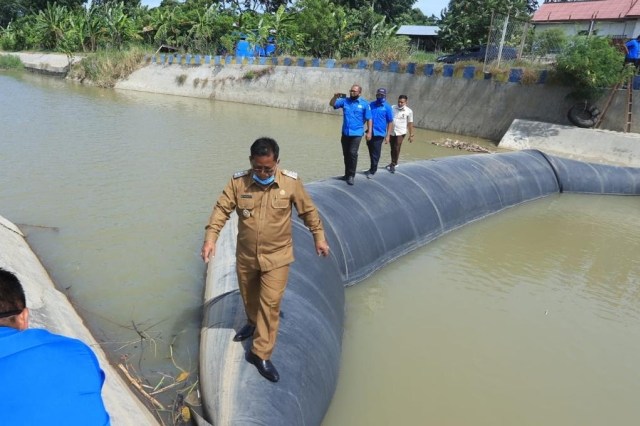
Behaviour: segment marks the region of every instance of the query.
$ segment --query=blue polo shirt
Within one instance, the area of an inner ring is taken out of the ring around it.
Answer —
[[[637,39],[632,39],[625,44],[628,50],[627,58],[630,59],[638,59],[640,56],[640,44]]]
[[[29,329],[22,331],[0,325],[0,406],[2,410],[1,424],[14,425],[110,426],[109,416],[105,409],[101,395],[101,390],[105,378],[95,355],[87,345],[78,340],[54,334],[42,329]]]
[[[393,122],[393,112],[391,106],[383,99],[380,100],[376,99],[376,101],[371,102],[370,106],[373,124],[373,137],[380,136],[385,137],[387,134],[387,124]]]
[[[342,134],[346,136],[363,136],[365,131],[365,124],[367,120],[371,119],[371,111],[369,107],[369,103],[363,98],[359,97],[356,101],[349,98],[339,98],[335,101],[334,108],[335,109],[343,108],[343,117]]]

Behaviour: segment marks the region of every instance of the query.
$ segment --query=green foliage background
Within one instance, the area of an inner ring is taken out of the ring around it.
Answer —
[[[224,54],[232,51],[240,35],[245,35],[253,45],[264,45],[270,36],[275,37],[279,55],[350,57],[354,55],[375,56],[376,50],[382,48],[386,57],[395,49],[402,55],[409,50],[408,39],[394,37],[398,26],[404,24],[422,24],[435,21],[435,17],[427,18],[417,9],[411,9],[416,0],[397,0],[393,2],[373,2],[362,0],[299,0],[292,3],[286,0],[237,1],[189,0],[184,1],[166,0],[157,8],[142,7],[139,0],[116,1],[95,0],[88,8],[83,5],[86,0],[58,0],[54,3],[41,3],[45,0],[0,0],[0,49],[16,51],[23,50],[39,50],[65,52],[93,52],[105,49],[127,49],[135,45],[147,46],[154,50],[161,45],[170,45],[180,50],[209,54]],[[394,48],[389,49],[386,42]]]

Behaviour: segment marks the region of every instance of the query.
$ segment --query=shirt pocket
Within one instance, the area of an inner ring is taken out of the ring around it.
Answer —
[[[254,207],[254,199],[252,198],[240,198],[238,201],[237,208],[240,210],[252,210]]]
[[[284,196],[276,195],[276,196],[272,198],[272,207],[275,209],[286,209],[290,207],[291,203],[289,196]]]

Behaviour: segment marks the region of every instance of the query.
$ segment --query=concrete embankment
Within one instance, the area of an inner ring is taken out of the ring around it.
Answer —
[[[116,88],[191,97],[196,97],[325,113],[338,113],[328,106],[328,101],[334,92],[345,92],[354,83],[362,85],[364,98],[373,99],[377,87],[388,88],[390,102],[394,102],[400,94],[408,95],[417,127],[439,131],[479,137],[500,141],[515,118],[569,125],[567,113],[574,102],[566,97],[570,89],[546,84],[525,85],[518,83],[503,83],[490,80],[479,80],[451,77],[419,75],[361,69],[260,65],[174,65],[150,63],[117,84]],[[618,131],[623,131],[626,117],[625,91],[620,91],[614,97],[601,128]],[[640,132],[640,125],[632,124],[632,131]],[[634,111],[640,113],[640,106],[634,106]]]
[[[514,120],[509,129],[500,142],[498,147],[515,150],[535,149],[560,156],[589,162],[611,164],[632,167],[640,167],[640,134],[634,133],[625,133],[596,129],[589,129],[525,120]]]
[[[149,64],[133,73],[126,79],[116,84],[116,88],[192,97],[197,97],[325,113],[337,113],[327,104],[334,92],[346,92],[353,83],[363,86],[363,96],[368,99],[375,99],[375,90],[380,86],[388,89],[390,102],[394,102],[400,94],[408,94],[410,106],[414,111],[414,122],[417,127],[452,133],[476,136],[498,141],[506,131],[514,118],[524,118],[568,124],[565,117],[571,103],[565,100],[566,90],[539,85],[526,86],[489,81],[383,72],[368,70],[317,67],[241,65],[207,65],[197,66]]]
[[[549,84],[524,84],[431,75],[423,75],[373,70],[299,66],[217,64],[187,65],[150,62],[117,84],[115,88],[181,96],[195,97],[324,113],[340,114],[328,106],[329,99],[335,91],[345,92],[354,83],[361,84],[364,98],[373,99],[377,87],[388,88],[390,102],[394,102],[400,94],[408,95],[410,105],[414,111],[415,125],[420,128],[485,138],[499,142],[515,118],[571,126],[566,114],[575,101],[567,98],[570,89]],[[62,75],[68,70],[69,60],[64,54],[16,53],[28,69]],[[601,128],[616,131],[624,131],[628,115],[627,90],[618,90],[612,98]],[[640,115],[640,103],[632,104],[632,118]],[[640,133],[640,124],[632,119],[631,132]],[[603,99],[597,104],[603,107],[607,100]]]
[[[90,345],[97,356],[106,376],[106,380],[103,388],[102,395],[113,426],[154,426],[159,424],[148,409],[140,401],[126,383],[109,363],[105,354],[91,334],[64,294],[57,290],[48,274],[27,243],[21,230],[0,215],[0,266],[17,274],[24,287],[30,314],[30,326],[34,328],[45,328],[52,332],[76,338]],[[20,391],[20,386],[16,385],[16,391]]]
[[[9,54],[18,56],[25,67],[29,70],[62,77],[66,76],[71,64],[79,60],[80,58],[76,56],[68,57],[64,54],[48,53],[42,53],[18,52],[14,53],[4,52],[0,52],[0,54]]]

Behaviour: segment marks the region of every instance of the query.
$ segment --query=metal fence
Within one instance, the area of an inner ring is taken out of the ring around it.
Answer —
[[[485,58],[483,68],[483,72],[490,72],[496,69],[501,69],[509,67],[508,61],[512,61],[521,58],[525,49],[527,40],[527,36],[530,30],[529,17],[522,18],[516,15],[502,14],[493,12],[491,23],[489,30],[485,52]]]

